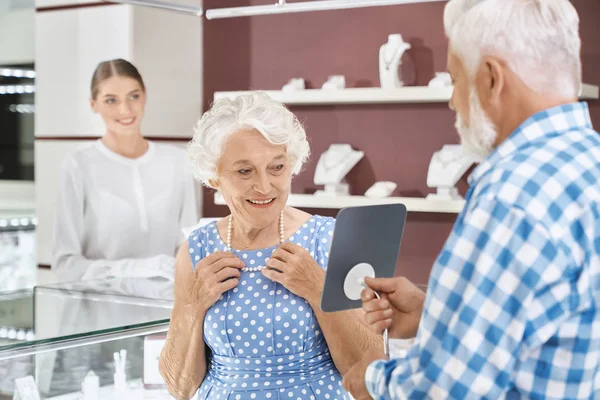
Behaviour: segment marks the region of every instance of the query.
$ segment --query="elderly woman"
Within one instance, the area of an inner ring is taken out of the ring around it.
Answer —
[[[356,312],[322,313],[319,305],[334,223],[332,218],[313,215],[286,206],[293,175],[299,172],[309,153],[309,147],[303,127],[289,110],[266,95],[256,92],[229,100],[218,100],[199,122],[189,152],[197,179],[221,192],[232,215],[194,231],[178,255],[175,280],[175,300],[168,337],[160,359],[160,369],[170,392],[178,399],[190,399],[199,388],[199,399],[349,399],[341,385],[342,376],[369,349],[382,346],[381,337],[369,331]]]

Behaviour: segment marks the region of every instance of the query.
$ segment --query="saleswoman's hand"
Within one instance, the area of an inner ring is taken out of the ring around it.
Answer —
[[[187,286],[186,293],[187,303],[193,305],[195,309],[204,313],[215,304],[222,294],[232,289],[238,285],[240,274],[240,269],[244,268],[244,262],[231,253],[227,252],[216,252],[200,260],[196,265],[192,278],[187,281]]]
[[[323,285],[325,274],[324,270],[320,267],[306,249],[289,242],[285,242],[276,250],[266,264],[266,268],[262,270],[263,275],[269,279],[281,284],[292,293],[308,301],[311,305],[318,303]]]

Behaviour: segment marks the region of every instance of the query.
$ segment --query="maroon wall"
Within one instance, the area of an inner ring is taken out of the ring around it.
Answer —
[[[402,69],[405,83],[425,86],[437,71],[445,71],[447,46],[442,21],[444,2],[420,4],[215,20],[204,21],[204,98],[210,101],[215,91],[258,89],[279,90],[291,77],[304,77],[310,87],[319,88],[330,74],[344,74],[347,87],[378,86],[378,49],[387,39],[388,34],[399,33],[412,45]],[[320,154],[332,143],[349,143],[366,154],[349,176],[354,194],[361,194],[377,180],[391,180],[398,184],[396,195],[423,196],[432,191],[426,185],[427,168],[432,153],[443,145],[458,142],[454,126],[454,116],[445,103],[431,104],[368,105],[291,107],[305,125],[310,138],[313,157],[303,173],[293,181],[293,193],[311,192],[316,189],[312,181],[315,165]],[[426,283],[431,266],[452,227],[456,215],[419,213],[410,213],[400,256],[398,273],[406,275],[418,283]],[[576,0],[575,4],[580,12],[583,43],[584,81],[600,85],[600,46],[595,20],[600,14],[600,1]],[[264,4],[268,1],[230,0],[204,0],[204,9],[234,6]],[[211,191],[206,191],[204,199],[204,216],[223,216],[227,211],[225,207],[214,205]],[[600,127],[600,104],[596,101],[592,105],[594,122]],[[307,210],[327,215],[335,215],[336,210]],[[463,179],[461,190],[467,187]]]

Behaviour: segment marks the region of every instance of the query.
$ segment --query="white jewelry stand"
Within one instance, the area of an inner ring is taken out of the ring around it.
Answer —
[[[283,93],[284,92],[290,92],[304,90],[306,87],[306,83],[304,79],[305,78],[291,78],[282,88]]]
[[[23,378],[19,378],[15,379],[15,391],[13,395],[13,400],[40,400],[40,395],[35,381],[33,376],[27,376]]]
[[[364,152],[355,150],[348,144],[332,144],[327,151],[322,154],[317,165],[313,182],[317,185],[325,185],[324,190],[317,191],[314,195],[323,195],[332,196],[349,195],[349,185],[342,182],[345,177],[350,171],[364,156]]]
[[[411,45],[405,42],[400,34],[392,34],[388,36],[388,41],[380,47],[379,54],[379,62],[380,84],[381,88],[388,89],[402,88],[403,84],[399,77],[399,67],[401,64],[401,59],[405,51],[411,48]]]
[[[450,74],[446,72],[437,72],[436,71],[434,79],[433,77],[428,84],[428,87],[442,88],[447,87],[452,87],[452,80]]]
[[[369,198],[383,198],[391,196],[391,195],[397,187],[396,183],[389,181],[378,181],[373,185],[365,192],[365,196]]]
[[[322,89],[325,90],[343,90],[345,87],[346,82],[345,80],[345,76],[343,75],[334,75],[329,77],[327,81],[322,85]]]
[[[427,179],[427,186],[433,188],[437,188],[437,193],[427,195],[427,199],[442,200],[458,200],[462,199],[455,186],[457,182],[472,164],[480,161],[477,157],[468,153],[463,150],[461,145],[444,145],[442,149],[434,153],[430,162]]]
[[[99,400],[99,388],[100,390],[99,378],[93,371],[89,371],[82,383],[82,390],[83,396],[82,400]]]

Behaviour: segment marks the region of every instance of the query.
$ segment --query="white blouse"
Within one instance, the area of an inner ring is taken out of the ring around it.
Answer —
[[[198,222],[194,180],[183,150],[174,146],[150,142],[147,152],[139,158],[130,159],[114,153],[99,140],[93,144],[68,155],[62,165],[61,180],[54,231],[53,256],[52,267],[60,281],[103,278],[114,276],[126,276],[147,277],[162,276],[172,279],[174,259],[177,249],[186,238],[181,230]]]

